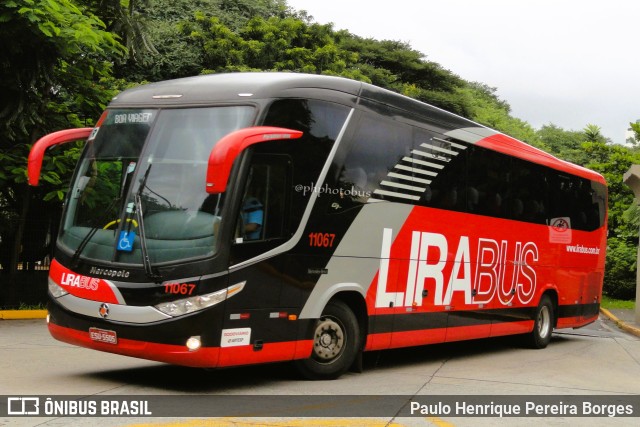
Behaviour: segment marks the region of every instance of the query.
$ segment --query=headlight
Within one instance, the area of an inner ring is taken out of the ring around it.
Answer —
[[[49,292],[54,298],[58,298],[68,294],[68,292],[63,288],[56,283],[50,278],[48,278],[48,288]]]
[[[164,313],[173,317],[179,316],[195,312],[215,305],[238,293],[243,289],[246,282],[242,282],[221,290],[211,293],[173,301],[162,303],[155,306],[155,308]]]

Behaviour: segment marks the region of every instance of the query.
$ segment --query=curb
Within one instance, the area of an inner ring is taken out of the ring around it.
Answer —
[[[634,326],[629,325],[623,321],[619,319],[612,313],[606,309],[601,307],[600,312],[614,322],[619,328],[636,336],[640,338],[640,329]]]
[[[11,320],[40,319],[45,319],[48,313],[47,310],[0,310],[0,320]]]

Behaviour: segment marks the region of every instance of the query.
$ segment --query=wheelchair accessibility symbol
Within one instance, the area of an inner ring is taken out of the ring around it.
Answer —
[[[117,249],[118,251],[131,252],[133,251],[133,244],[135,240],[136,235],[134,231],[121,231],[118,242]]]

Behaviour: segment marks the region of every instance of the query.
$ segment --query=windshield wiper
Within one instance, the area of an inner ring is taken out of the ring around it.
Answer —
[[[146,244],[145,230],[142,209],[141,196],[146,186],[146,182],[149,175],[152,164],[149,165],[142,180],[139,188],[134,197],[136,215],[138,220],[138,227],[140,240],[140,244],[144,267],[147,277],[157,283],[162,283],[162,276],[154,271],[148,252]]]
[[[79,258],[82,252],[91,239],[100,228],[99,226],[93,226],[89,231],[83,238],[74,253],[71,259],[71,265],[75,268],[77,268],[79,263]],[[115,198],[103,212],[103,214],[100,219],[95,223],[102,224],[109,218],[109,214],[113,208],[119,201],[120,197]]]
[[[143,263],[146,275],[152,280],[157,283],[162,282],[162,276],[154,271],[147,249],[141,200],[141,195],[145,188],[147,179],[149,175],[152,164],[150,164],[146,171],[144,176],[141,182],[140,187],[134,197],[135,207],[138,224],[141,251],[142,255]],[[95,226],[84,236],[72,257],[71,263],[76,269],[79,263],[79,257],[91,239],[101,227]],[[101,219],[96,222],[100,224],[106,221],[111,210],[122,198],[117,196],[106,209]],[[119,226],[118,230],[122,229]]]
[[[122,181],[120,195],[114,199],[103,212],[103,215],[98,219],[97,224],[103,224],[109,217],[111,211],[119,201],[124,200],[124,196],[126,192],[127,182],[128,177],[135,167],[135,162],[132,169],[131,162]],[[91,239],[101,227],[97,226],[93,226],[89,232],[84,236],[72,257],[71,262],[74,268],[77,268],[79,263],[79,257]],[[74,197],[80,198],[84,192],[90,179],[88,176],[80,178],[77,188],[77,193]]]

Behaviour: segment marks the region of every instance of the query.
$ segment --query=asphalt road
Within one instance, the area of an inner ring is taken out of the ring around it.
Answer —
[[[0,321],[0,396],[38,395],[42,396],[73,395],[88,396],[133,395],[145,397],[151,395],[176,396],[176,401],[189,402],[184,394],[245,396],[252,395],[317,397],[340,395],[351,396],[364,395],[413,396],[472,395],[498,396],[511,395],[640,395],[640,339],[619,330],[603,318],[585,329],[556,331],[549,347],[543,350],[532,350],[520,347],[513,339],[494,339],[371,353],[365,356],[363,373],[349,373],[335,381],[302,381],[288,363],[210,371],[178,367],[83,349],[55,341],[49,336],[44,320],[22,320]],[[565,426],[638,425],[640,413],[631,418],[577,418],[567,417],[491,418],[469,418],[427,415],[416,417],[397,417],[395,410],[384,416],[333,417],[330,405],[323,416],[305,414],[304,408],[291,416],[276,414],[269,418],[231,417],[207,419],[167,418],[73,418],[57,416],[36,418],[0,417],[0,426],[89,426],[98,425],[119,426],[146,425],[163,426],[305,426],[309,425],[332,426],[441,426],[550,425]]]

